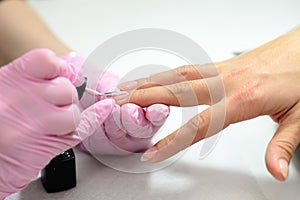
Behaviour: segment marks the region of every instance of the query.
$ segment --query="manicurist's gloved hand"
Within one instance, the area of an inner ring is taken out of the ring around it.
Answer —
[[[76,78],[76,71],[65,61],[56,57],[54,53],[49,50],[43,49],[37,49],[29,52],[7,65],[0,68],[0,139],[0,199],[4,199],[8,195],[18,191],[26,187],[32,180],[36,178],[40,170],[46,166],[53,157],[79,143],[81,139],[93,133],[94,128],[103,122],[112,111],[114,104],[114,100],[108,100],[96,103],[84,111],[81,115],[76,100],[78,98],[76,90],[72,83]]]
[[[154,104],[147,107],[143,108],[135,104],[125,104],[121,106],[114,104],[112,112],[102,125],[95,128],[92,135],[84,140],[80,145],[82,149],[93,154],[112,154],[117,155],[130,153],[144,150],[150,146],[152,138],[158,130],[164,123],[169,114],[169,107],[162,104]],[[88,87],[104,93],[110,91],[115,90],[120,79],[119,77],[111,73],[107,72],[102,73],[103,71],[85,66],[80,71],[88,80]],[[84,110],[92,105],[96,102],[102,102],[105,98],[97,98],[89,94],[85,93],[80,102],[81,109]],[[62,58],[73,65],[82,65],[83,61],[83,58],[78,56],[65,55],[60,58]]]
[[[130,153],[144,150],[151,145],[152,138],[158,130],[164,123],[169,113],[169,107],[162,104],[154,104],[147,107],[143,108],[135,104],[130,103],[120,106],[116,103],[112,112],[102,125],[96,132],[81,143],[82,149],[94,154],[117,154],[117,155]],[[83,71],[83,74],[88,77],[89,87],[95,88],[100,92],[106,92],[115,90],[120,79],[119,77],[106,71],[99,79],[99,71],[97,72],[88,69]],[[95,101],[99,100],[101,101],[104,99],[94,97],[86,93],[81,100],[81,104],[84,109]]]

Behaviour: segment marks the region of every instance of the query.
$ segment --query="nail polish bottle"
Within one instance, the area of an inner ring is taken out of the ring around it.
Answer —
[[[70,149],[53,158],[50,163],[42,170],[41,175],[41,180],[44,187],[47,192],[50,193],[63,191],[74,187],[76,186],[76,170],[75,157],[74,153],[72,149]]]

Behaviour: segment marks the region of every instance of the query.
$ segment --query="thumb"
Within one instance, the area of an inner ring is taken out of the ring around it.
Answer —
[[[265,158],[266,164],[269,171],[276,179],[280,181],[284,181],[288,177],[289,169],[289,164],[292,157],[299,143],[300,139],[300,127],[294,119],[293,122],[282,122],[279,127],[269,144],[267,150]]]
[[[82,140],[83,140],[95,133],[98,129],[99,130],[104,122],[111,113],[115,105],[115,101],[111,99],[107,99],[100,101],[92,105],[82,112],[80,121],[78,126],[76,130],[81,139]]]

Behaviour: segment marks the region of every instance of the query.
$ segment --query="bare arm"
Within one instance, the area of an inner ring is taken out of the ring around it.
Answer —
[[[20,0],[10,0],[2,1],[0,0],[0,66],[5,64],[18,57],[24,53],[32,49],[37,48],[48,48],[55,52],[58,55],[64,54],[70,52],[70,49],[60,42],[33,10],[24,2]]]

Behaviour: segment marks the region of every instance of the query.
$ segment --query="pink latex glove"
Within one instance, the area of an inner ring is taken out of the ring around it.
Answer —
[[[152,137],[164,123],[169,114],[169,107],[162,104],[155,104],[146,108],[142,108],[135,104],[125,104],[121,106],[115,104],[112,112],[104,122],[102,127],[94,134],[84,140],[81,144],[82,149],[94,154],[110,154],[119,155],[142,151],[148,148],[151,144]],[[91,88],[97,88],[97,91],[104,92],[115,90],[116,86],[120,79],[120,78],[113,74],[107,72],[103,74],[96,87],[91,86]],[[86,93],[81,100],[83,107],[89,106],[93,97]],[[89,83],[97,83],[96,80],[89,77]],[[96,75],[100,73],[92,73]]]
[[[28,183],[37,177],[39,171],[45,167],[53,157],[79,143],[81,138],[94,133],[111,112],[115,102],[112,100],[101,101],[85,110],[80,116],[79,107],[73,101],[73,97],[77,100],[77,93],[74,86],[70,81],[75,80],[74,71],[67,62],[57,58],[51,50],[41,49],[38,50],[34,50],[26,54],[0,69],[0,109],[1,107],[0,117],[0,199],[4,199],[8,195],[25,188]],[[73,131],[77,128],[79,135]]]
[[[79,146],[85,151],[87,151],[93,154],[109,154],[118,155],[141,151],[147,149],[151,144],[152,138],[158,130],[164,123],[169,114],[169,107],[162,104],[155,104],[146,108],[142,108],[135,104],[125,104],[121,106],[114,104],[114,108],[112,112],[99,129],[94,131],[95,133],[83,141]],[[106,92],[115,90],[120,79],[118,76],[108,72],[102,73],[102,71],[84,66],[81,70],[81,73],[88,78],[88,83],[87,87],[95,89],[100,92]],[[86,93],[85,93],[80,101],[82,109],[86,108],[98,101],[102,101],[103,99],[94,97]],[[82,57],[65,55],[62,58],[76,65],[84,63]]]

